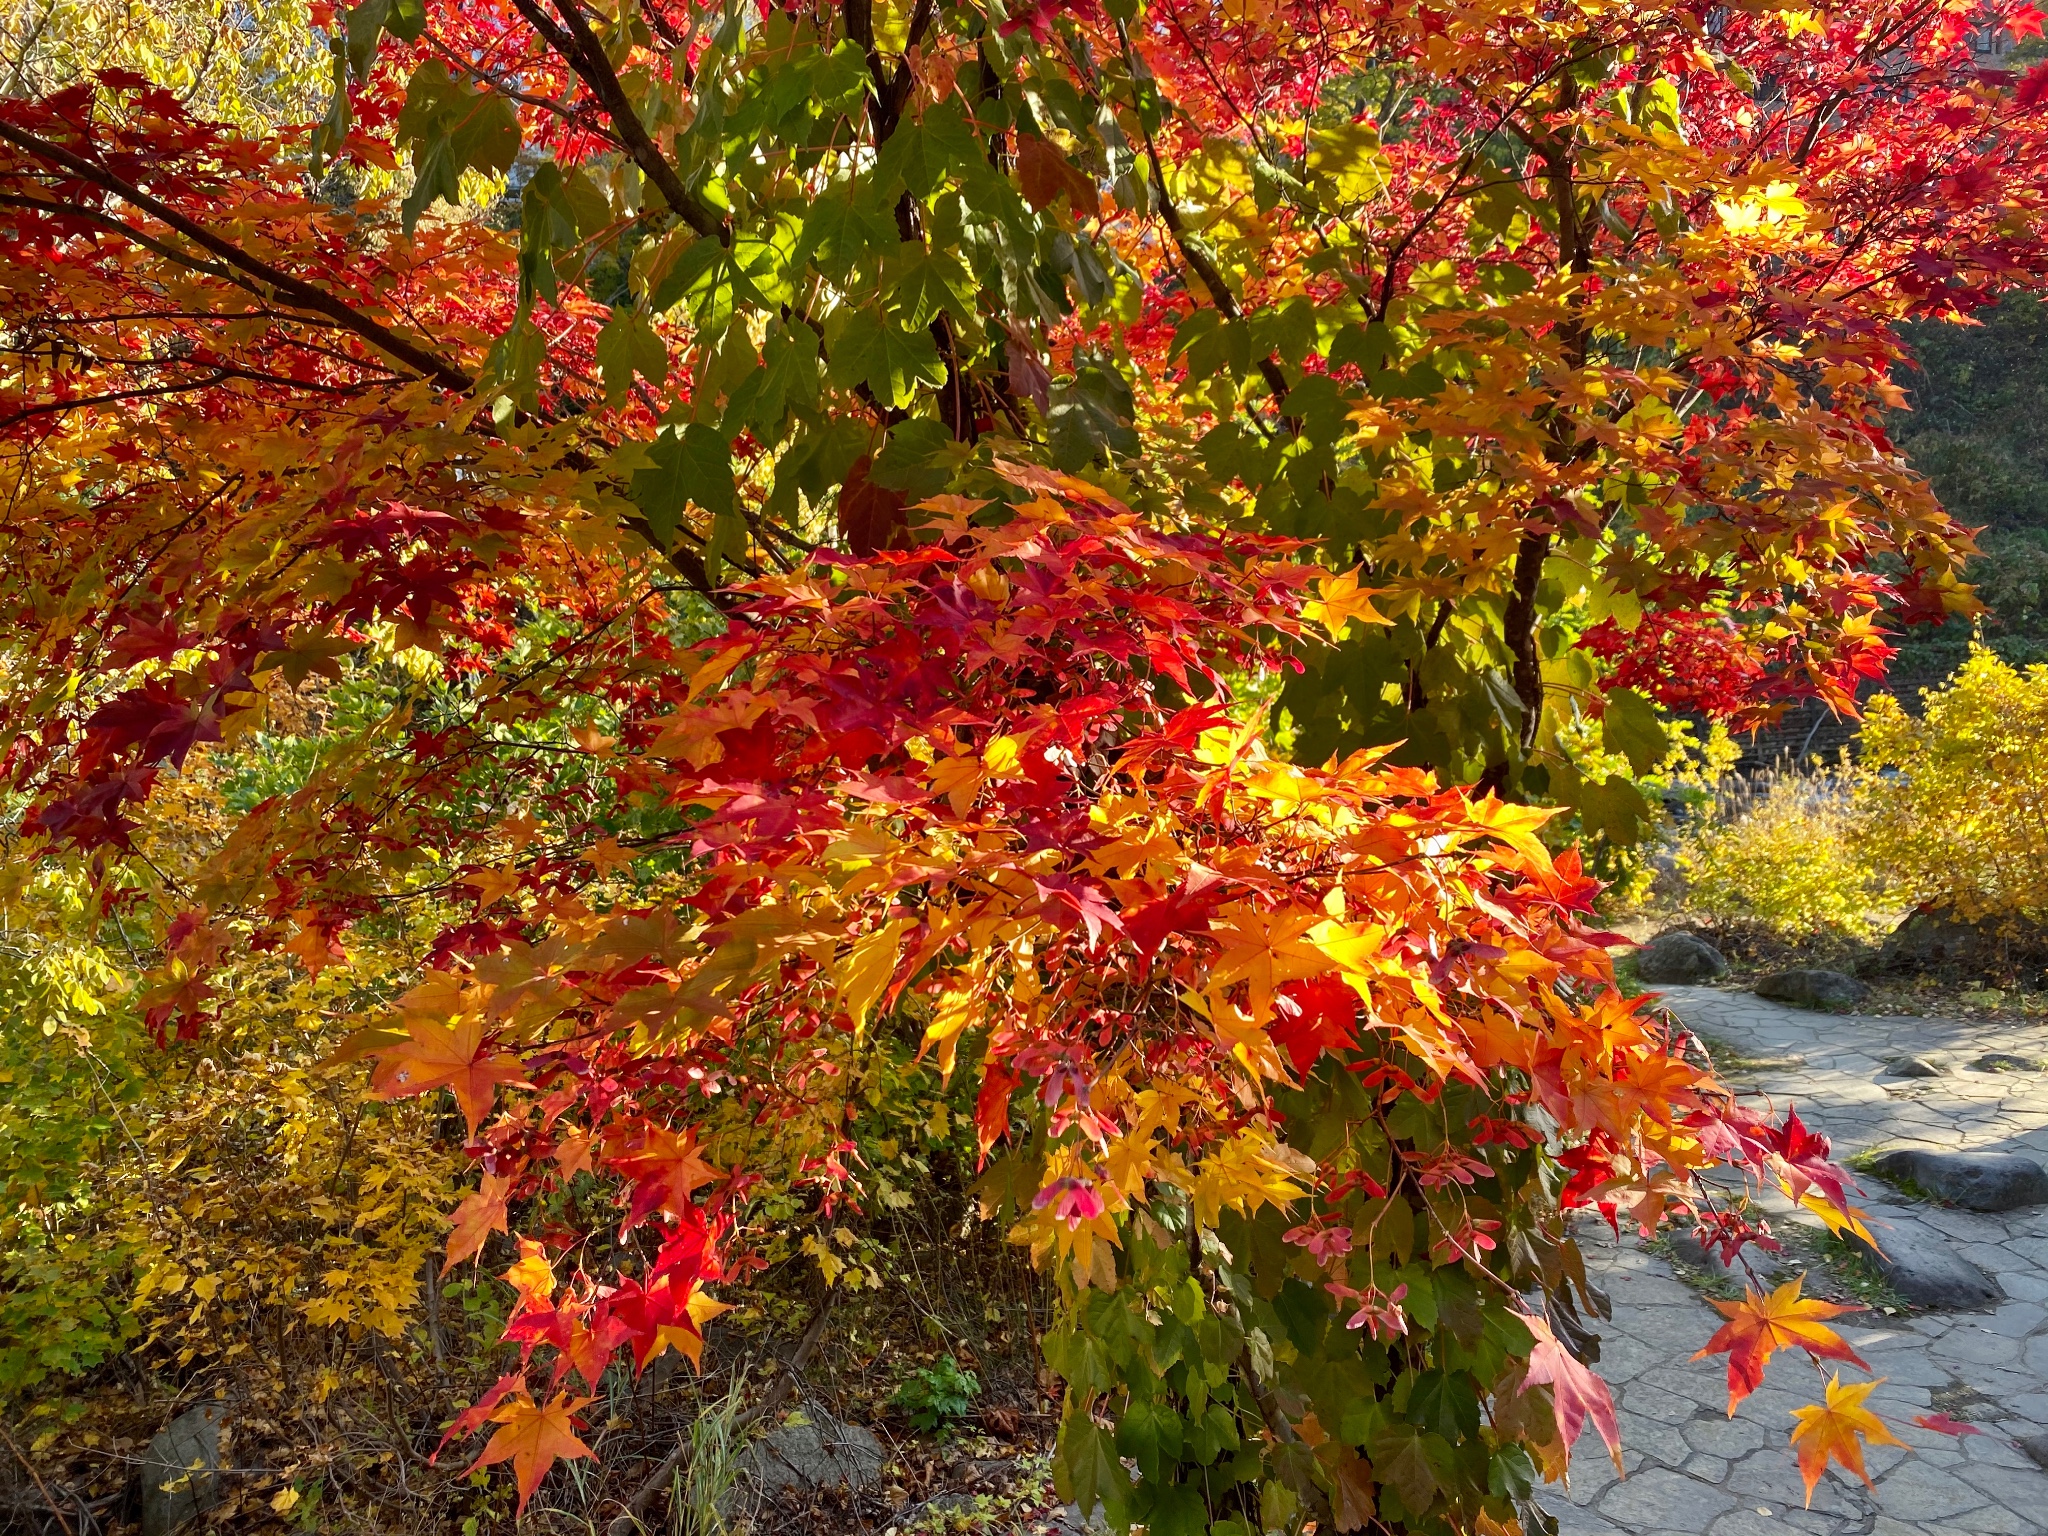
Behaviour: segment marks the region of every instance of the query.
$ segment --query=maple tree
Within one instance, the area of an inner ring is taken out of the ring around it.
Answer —
[[[1964,314],[2040,271],[2044,75],[1976,70],[1971,26],[2039,32],[2031,7],[1477,4],[846,5],[840,9],[316,4],[336,87],[323,120],[271,136],[202,120],[160,83],[122,69],[0,108],[0,321],[6,328],[7,768],[32,856],[77,860],[154,945],[141,1017],[165,1037],[216,1028],[221,956],[261,953],[320,978],[414,910],[413,982],[346,1050],[387,1099],[451,1090],[481,1170],[449,1242],[451,1264],[516,1230],[550,1238],[512,1270],[522,1367],[464,1417],[530,1498],[552,1460],[582,1454],[569,1378],[699,1348],[705,1323],[773,1240],[764,1189],[824,1220],[864,1199],[864,1134],[900,1042],[974,1085],[983,1199],[1060,1277],[1061,1491],[1154,1531],[1506,1522],[1590,1422],[1612,1448],[1613,1406],[1576,1354],[1593,1297],[1562,1212],[1698,1221],[1732,1253],[1761,1234],[1690,1180],[1725,1162],[1853,1225],[1821,1137],[1741,1111],[1656,1016],[1616,991],[1583,868],[1509,792],[1544,795],[1621,838],[1647,814],[1634,782],[1669,750],[1656,702],[1749,718],[1802,687],[1842,704],[1883,659],[1880,619],[1968,607],[1954,570],[1969,544],[1883,439],[1902,318]],[[141,809],[308,691],[333,728],[178,880],[150,871]],[[1733,1304],[1731,1389],[1778,1347],[1846,1348],[1795,1295]],[[371,708],[344,695],[367,654],[408,679]],[[1801,1446],[1839,1447],[1861,1422],[1831,1394]],[[1237,696],[1278,681],[1280,757]]]

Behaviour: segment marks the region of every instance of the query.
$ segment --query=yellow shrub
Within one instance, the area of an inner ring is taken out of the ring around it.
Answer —
[[[1818,933],[1864,934],[1872,931],[1873,872],[1856,834],[1854,795],[1847,770],[1775,773],[1760,783],[1718,796],[1712,808],[1680,832],[1676,852],[1677,865],[1688,884],[1688,906],[1717,919],[1754,921],[1791,938]]]
[[[1914,720],[1889,697],[1875,700],[1866,719],[1856,801],[1866,853],[1899,901],[1952,910],[1965,919],[2048,917],[2048,665],[2019,671],[1980,647],[1944,687],[1924,693],[1924,713]]]

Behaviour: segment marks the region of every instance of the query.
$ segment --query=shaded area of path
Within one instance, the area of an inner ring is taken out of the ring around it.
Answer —
[[[2048,1475],[2017,1441],[2048,1434],[2048,1206],[1988,1216],[1905,1201],[1879,1181],[1862,1179],[1874,1231],[1950,1248],[1992,1275],[2007,1299],[1981,1312],[1853,1313],[1835,1326],[1885,1381],[1868,1401],[1909,1449],[1873,1447],[1868,1457],[1875,1493],[1833,1467],[1816,1488],[1810,1511],[1788,1440],[1794,1407],[1819,1400],[1822,1383],[1800,1355],[1776,1355],[1763,1386],[1727,1417],[1724,1358],[1689,1361],[1721,1319],[1662,1259],[1592,1222],[1578,1228],[1589,1265],[1615,1302],[1598,1369],[1614,1388],[1624,1432],[1626,1479],[1618,1479],[1590,1433],[1577,1448],[1572,1486],[1546,1495],[1565,1536],[1789,1536],[2021,1536],[2048,1532]],[[1751,1062],[1726,1071],[1732,1087],[1800,1116],[1832,1139],[1837,1158],[1893,1146],[2025,1153],[2048,1164],[2048,1071],[1982,1072],[1967,1065],[1989,1051],[2048,1059],[2048,1028],[1997,1028],[1951,1020],[1809,1014],[1728,990],[1674,986],[1663,999],[1688,1026]],[[1916,1080],[1885,1076],[1886,1062],[1910,1054],[1947,1061],[1944,1075]],[[1915,1426],[1913,1417],[1933,1411],[1978,1424],[1983,1433],[1956,1438]],[[1819,1223],[1780,1200],[1764,1202],[1774,1225]]]

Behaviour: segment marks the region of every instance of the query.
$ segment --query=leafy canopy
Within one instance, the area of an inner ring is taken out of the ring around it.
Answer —
[[[1690,1175],[1729,1162],[1852,1224],[1822,1138],[1742,1112],[1652,1012],[1617,995],[1578,858],[1549,851],[1545,814],[1492,793],[1544,794],[1614,841],[1638,831],[1667,706],[1752,718],[1799,689],[1842,702],[1884,659],[1881,619],[1968,609],[1954,570],[1969,546],[1883,436],[1903,319],[1961,317],[2039,271],[2043,82],[1976,70],[1967,49],[1980,7],[1476,4],[847,5],[807,11],[513,0],[509,8],[369,2],[317,11],[335,90],[320,124],[271,137],[202,120],[159,81],[119,70],[0,107],[7,537],[7,765],[29,857],[138,868],[141,813],[289,697],[326,700],[366,647],[406,659],[411,686],[334,730],[181,879],[94,892],[147,924],[147,1022],[194,1036],[220,1023],[205,977],[223,954],[274,954],[313,977],[354,965],[404,909],[445,916],[404,939],[406,984],[348,1049],[387,1099],[452,1090],[480,1175],[455,1219],[451,1264],[509,1234],[616,1228],[617,1244],[524,1250],[511,1272],[522,1363],[478,1418],[529,1498],[607,1370],[699,1348],[713,1299],[809,1214],[862,1200],[858,1129],[884,1095],[875,1040],[908,1032],[940,1075],[972,1074],[985,1203],[1060,1276],[1061,1489],[1151,1530],[1503,1526],[1606,1406],[1578,1357],[1592,1294],[1560,1213],[1694,1217],[1731,1251],[1760,1234],[1706,1202]],[[1280,756],[1237,693],[1279,679]]]

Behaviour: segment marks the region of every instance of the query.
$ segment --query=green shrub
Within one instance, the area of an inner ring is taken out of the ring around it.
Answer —
[[[982,1390],[976,1374],[964,1370],[950,1353],[912,1374],[896,1391],[890,1405],[906,1414],[913,1428],[920,1432],[944,1435],[973,1412],[972,1404]]]

